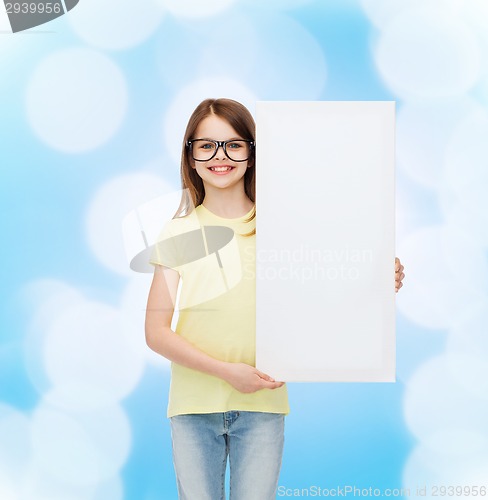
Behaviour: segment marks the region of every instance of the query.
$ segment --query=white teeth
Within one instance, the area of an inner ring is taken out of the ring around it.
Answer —
[[[232,167],[210,167],[211,170],[219,172],[228,171],[232,169]]]

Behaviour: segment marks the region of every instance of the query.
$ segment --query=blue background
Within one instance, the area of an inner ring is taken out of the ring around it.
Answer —
[[[2,252],[3,256],[0,347],[0,498],[176,499],[169,426],[165,416],[169,378],[168,365],[146,351],[142,321],[149,280],[128,270],[120,232],[124,214],[161,193],[179,188],[178,154],[184,126],[193,107],[205,97],[232,97],[253,108],[255,100],[393,100],[397,102],[397,252],[405,265],[405,284],[397,297],[397,384],[289,384],[291,412],[286,421],[286,445],[280,484],[287,496],[303,496],[310,487],[410,488],[412,497],[418,485],[488,485],[487,291],[488,207],[486,203],[487,175],[488,13],[482,2],[309,0],[268,1],[222,0],[205,2],[152,0],[96,3],[84,0],[71,13],[24,33],[0,35],[0,100]],[[84,396],[74,403],[55,391],[65,382],[84,384],[76,389]],[[105,338],[106,324],[125,324],[124,336]],[[135,352],[134,368],[125,370],[115,358]],[[78,311],[103,311],[88,321]],[[107,401],[103,396],[115,386],[117,396]],[[94,445],[87,451],[78,446],[86,438]],[[93,353],[98,337],[104,349]],[[93,335],[84,343],[87,324]],[[109,323],[96,323],[107,312]],[[131,306],[131,292],[141,301]]]

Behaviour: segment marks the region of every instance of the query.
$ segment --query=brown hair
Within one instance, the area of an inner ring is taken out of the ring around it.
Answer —
[[[228,122],[237,133],[244,139],[255,141],[255,123],[251,114],[245,106],[238,102],[230,99],[222,98],[218,99],[206,99],[199,104],[190,117],[183,139],[180,174],[183,193],[179,206],[173,218],[188,215],[192,208],[202,204],[205,194],[204,186],[201,178],[191,166],[193,161],[190,155],[190,151],[186,145],[188,140],[194,139],[194,135],[199,124],[210,115],[215,115]],[[251,201],[255,203],[255,162],[254,149],[252,149],[252,155],[248,161],[251,168],[247,168],[244,177],[244,191]],[[246,222],[249,222],[255,218],[256,212],[255,207]],[[249,236],[255,234],[255,229],[245,235]]]

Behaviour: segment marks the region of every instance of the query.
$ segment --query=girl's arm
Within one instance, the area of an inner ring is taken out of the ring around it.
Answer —
[[[231,363],[219,360],[210,356],[196,348],[182,337],[171,330],[171,325],[179,279],[178,271],[161,266],[156,266],[149,294],[146,312],[145,331],[147,345],[153,350],[171,361],[186,367],[204,372],[223,379],[239,391],[245,393],[252,393],[264,388],[275,389],[282,386],[284,382],[277,382],[272,378],[249,365],[242,363]]]

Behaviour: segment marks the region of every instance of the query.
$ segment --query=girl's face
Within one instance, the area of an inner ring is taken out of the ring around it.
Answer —
[[[194,161],[192,168],[194,168],[202,179],[206,191],[211,186],[222,189],[226,189],[241,184],[244,190],[244,177],[246,170],[249,166],[249,162],[245,161],[235,162],[227,157],[221,146],[214,157],[207,161]],[[211,115],[202,120],[196,130],[194,139],[209,139],[219,141],[224,141],[242,139],[228,122],[215,115]]]

